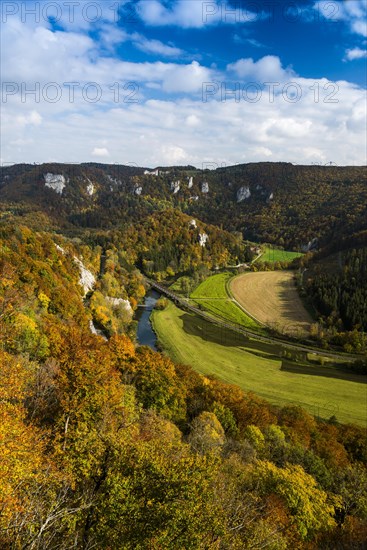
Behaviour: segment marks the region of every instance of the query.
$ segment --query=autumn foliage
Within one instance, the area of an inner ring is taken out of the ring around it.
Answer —
[[[279,408],[239,388],[199,374],[184,365],[176,365],[164,355],[136,345],[130,337],[132,320],[114,324],[113,312],[109,314],[111,334],[108,338],[90,332],[91,308],[80,287],[78,271],[72,257],[79,253],[97,277],[103,250],[64,239],[64,255],[54,244],[61,238],[22,227],[14,230],[4,225],[1,235],[0,327],[2,336],[0,354],[0,547],[8,549],[151,549],[239,549],[249,548],[294,549],[362,548],[366,535],[367,504],[366,447],[365,431],[361,428],[319,421],[297,406]],[[112,245],[105,249],[106,263],[97,283],[100,294],[120,292],[124,299],[141,299],[145,289],[135,267],[128,264],[122,252]]]

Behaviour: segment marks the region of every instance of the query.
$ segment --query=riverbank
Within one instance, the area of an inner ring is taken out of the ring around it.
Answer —
[[[134,318],[137,323],[137,333],[136,338],[139,345],[145,345],[151,347],[154,351],[158,351],[157,342],[157,337],[151,323],[151,315],[154,309],[156,302],[160,298],[160,294],[154,290],[149,290],[146,295],[143,304],[138,309]]]

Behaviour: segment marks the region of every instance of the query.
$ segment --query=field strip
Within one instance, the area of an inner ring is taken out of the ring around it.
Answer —
[[[235,300],[242,308],[245,313],[261,324],[275,328],[281,332],[296,335],[308,335],[313,320],[302,304],[293,280],[293,273],[289,271],[272,271],[264,272],[247,273],[234,278],[229,282],[229,289]]]

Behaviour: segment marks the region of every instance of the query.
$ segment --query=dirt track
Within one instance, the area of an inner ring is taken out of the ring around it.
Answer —
[[[234,297],[245,310],[260,323],[273,327],[278,331],[285,334],[300,335],[304,335],[309,332],[310,325],[313,321],[311,317],[304,307],[296,289],[293,279],[293,273],[288,271],[276,271],[272,272],[265,272],[247,273],[239,276],[233,279],[230,284],[230,289]]]

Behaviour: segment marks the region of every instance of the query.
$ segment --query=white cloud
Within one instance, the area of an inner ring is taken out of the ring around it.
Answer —
[[[189,115],[188,115],[185,120],[187,126],[192,127],[196,127],[200,125],[200,119],[197,115],[193,114]]]
[[[366,20],[362,21],[361,21],[357,20],[359,21],[354,21],[352,24],[352,30],[356,33],[361,35],[365,37],[367,37],[367,24]]]
[[[187,160],[188,156],[185,150],[181,147],[173,145],[162,145],[159,150],[158,155],[156,158],[156,164],[160,164],[162,162],[168,165],[172,165],[180,163],[183,161]]]
[[[340,165],[362,164],[366,162],[365,92],[357,87],[341,81],[336,97],[338,103],[325,103],[327,80],[296,79],[304,94],[297,103],[289,103],[282,94],[276,94],[272,104],[265,90],[257,104],[242,100],[236,103],[233,98],[221,102],[219,95],[210,102],[204,103],[197,98],[186,97],[176,101],[164,100],[149,100],[136,104],[110,105],[107,109],[53,116],[46,109],[47,133],[43,126],[14,126],[14,116],[23,107],[21,103],[7,104],[2,131],[9,141],[3,140],[2,156],[6,161],[19,162],[39,162],[53,159],[63,162],[76,162],[87,161],[94,157],[120,163],[132,162],[145,166],[155,166],[161,164],[188,163],[200,166],[204,161],[229,164],[258,161],[268,158],[274,161],[288,161],[297,163],[326,162],[333,161]],[[8,143],[17,139],[32,139],[33,143],[14,145]],[[320,86],[320,100],[316,102],[314,89],[309,89],[316,84]]]
[[[358,47],[355,48],[346,50],[345,60],[352,61],[358,59],[366,58],[367,56],[367,50],[364,50]]]
[[[326,79],[304,79],[284,67],[277,56],[266,56],[256,61],[250,58],[239,60],[229,65],[224,73],[196,62],[179,64],[171,62],[134,63],[110,56],[102,57],[98,49],[99,42],[82,32],[53,32],[46,25],[22,24],[19,19],[14,18],[2,28],[2,43],[9,47],[2,49],[2,80],[18,86],[18,92],[10,93],[2,105],[2,162],[39,162],[51,160],[66,162],[80,162],[98,158],[121,163],[132,162],[146,166],[179,163],[201,165],[203,161],[231,164],[261,160],[265,157],[275,161],[285,160],[300,163],[335,161],[339,164],[363,164],[366,160],[365,91],[347,82],[337,82],[336,103],[328,102],[330,90]],[[268,91],[262,90],[256,103],[241,95],[238,102],[230,95],[223,100],[218,87],[208,102],[202,102],[200,92],[204,82],[231,82],[234,78],[258,82],[281,82],[271,102]],[[97,102],[88,102],[81,92],[82,86],[94,82],[101,87],[102,95]],[[58,102],[48,101],[43,88],[49,81],[59,85],[63,93]],[[303,91],[298,101],[291,102],[282,89],[292,79]],[[38,98],[20,93],[22,82],[30,91],[39,82],[41,90]],[[79,82],[73,103],[63,82]],[[127,37],[118,33],[111,38],[110,46]],[[136,83],[137,89],[123,88],[127,82]],[[120,95],[116,98],[116,88],[111,87],[118,81]],[[102,35],[109,28],[107,23],[100,27]],[[317,101],[315,86],[319,87],[320,97]]]
[[[193,61],[190,65],[172,65],[165,75],[163,81],[163,90],[167,92],[184,92],[188,93],[201,91],[204,82],[209,82],[212,78],[212,74],[210,70],[200,65],[197,61]]]
[[[304,117],[300,120],[296,120],[292,118],[288,118],[284,117],[284,118],[272,120],[271,125],[268,130],[268,135],[289,138],[300,138],[305,137],[309,134],[312,127],[312,122]]]
[[[140,50],[150,54],[159,55],[166,57],[178,57],[184,54],[184,51],[179,48],[169,45],[165,44],[158,40],[154,39],[148,39],[140,34],[135,32],[131,37],[134,45]]]
[[[344,21],[348,23],[352,32],[365,36],[367,35],[367,25],[366,21],[367,13],[367,4],[365,0],[349,0],[339,1],[335,0],[332,2],[329,0],[322,0],[314,3],[313,7],[318,13],[322,17],[330,21]]]
[[[23,126],[28,125],[32,125],[37,126],[41,125],[42,121],[42,117],[37,111],[33,110],[28,114],[22,115],[20,115],[16,117],[16,121],[19,125]]]
[[[366,98],[362,98],[355,102],[352,109],[351,113],[347,121],[347,129],[352,131],[354,133],[361,133],[361,135],[366,134],[367,126],[366,119],[367,121],[367,103]]]
[[[137,13],[144,23],[151,26],[178,26],[182,28],[201,28],[206,26],[222,24],[236,24],[256,21],[267,17],[266,13],[262,12],[256,13],[247,8],[241,3],[229,3],[225,1],[215,0],[210,1],[204,0],[177,0],[168,7],[158,0],[139,0],[136,6]],[[252,7],[257,6],[253,2]]]
[[[227,69],[235,73],[240,79],[253,80],[258,83],[271,82],[282,82],[294,75],[293,71],[290,69],[283,69],[279,57],[270,55],[263,57],[257,61],[255,63],[252,58],[240,59],[234,63],[228,65]]]
[[[102,47],[106,48],[107,51],[114,51],[115,47],[120,44],[129,40],[130,38],[128,33],[122,29],[111,24],[106,23],[102,25],[99,31],[99,35],[100,43]]]
[[[92,152],[91,155],[97,157],[109,157],[110,155],[110,154],[107,148],[101,148],[95,147]]]

